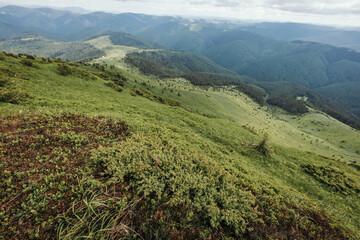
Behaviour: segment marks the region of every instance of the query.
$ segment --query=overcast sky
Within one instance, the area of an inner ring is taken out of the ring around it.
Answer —
[[[30,5],[60,7],[81,7],[93,11],[122,12],[131,12],[162,15],[198,16],[203,17],[234,18],[242,20],[278,21],[283,22],[288,21],[313,23],[331,25],[356,26],[360,26],[360,0],[221,0],[187,0],[183,1],[173,0],[164,0],[160,1],[150,0],[13,0],[9,1],[5,0],[0,0],[1,5],[7,5],[7,4],[28,6]]]

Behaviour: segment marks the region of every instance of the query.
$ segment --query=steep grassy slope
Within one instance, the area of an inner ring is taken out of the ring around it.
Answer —
[[[340,162],[359,161],[359,154],[355,152],[359,142],[359,132],[321,113],[314,112],[295,117],[277,110],[259,106],[246,96],[231,88],[204,89],[195,87],[183,79],[162,79],[140,76],[136,70],[128,71],[126,65],[118,59],[104,58],[110,66],[116,63],[120,69],[105,68],[106,73],[89,66],[27,59],[33,63],[27,65],[25,59],[2,56],[0,58],[1,94],[12,92],[12,98],[21,90],[25,94],[18,104],[6,103],[9,96],[0,102],[1,126],[1,210],[1,236],[7,238],[50,238],[73,239],[77,236],[132,239],[169,238],[241,238],[252,239],[263,238],[293,239],[309,238],[322,239],[337,238],[344,239],[358,236],[360,232],[359,212],[359,169],[354,166]],[[169,107],[167,99],[180,101],[180,107]],[[266,132],[269,136],[264,145],[258,145]],[[64,68],[71,70],[62,75]],[[260,153],[265,149],[269,155]]]

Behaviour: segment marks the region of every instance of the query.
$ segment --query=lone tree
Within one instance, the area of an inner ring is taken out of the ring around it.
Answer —
[[[255,149],[263,155],[267,157],[270,157],[272,152],[272,151],[268,143],[269,137],[267,133],[265,133],[263,139],[258,143],[259,144],[255,146]]]

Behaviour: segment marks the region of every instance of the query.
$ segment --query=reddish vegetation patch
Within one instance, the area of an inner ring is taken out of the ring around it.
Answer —
[[[71,203],[76,196],[73,186],[77,184],[79,171],[84,167],[92,149],[96,148],[100,145],[107,145],[114,141],[118,141],[129,135],[129,129],[125,123],[99,118],[88,118],[84,116],[71,114],[63,114],[55,117],[41,114],[31,114],[24,116],[13,116],[0,119],[0,238],[11,239],[26,239],[33,237],[52,238],[55,231],[53,221],[55,217],[69,209]]]

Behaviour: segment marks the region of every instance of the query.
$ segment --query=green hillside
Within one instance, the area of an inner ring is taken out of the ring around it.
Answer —
[[[125,33],[120,33],[114,32],[108,34],[110,37],[111,42],[115,45],[120,45],[132,47],[136,47],[142,49],[159,49],[164,48],[163,46],[155,42],[139,37]]]
[[[167,76],[173,76],[180,75],[185,73],[198,72],[205,72],[212,73],[229,74],[236,75],[235,73],[228,70],[216,64],[207,58],[197,54],[187,52],[171,51],[167,51],[164,50],[160,51],[151,51],[135,52],[127,54],[125,60],[128,63],[140,69],[143,73],[166,77]]]
[[[99,65],[67,63],[54,59],[50,61],[22,56],[0,54],[0,113],[1,117],[0,152],[0,200],[0,237],[6,239],[55,239],[74,239],[78,237],[94,239],[165,239],[169,238],[184,239],[206,238],[211,239],[356,239],[360,233],[359,143],[359,132],[316,110],[301,116],[290,115],[277,108],[258,105],[245,95],[232,87],[203,88],[194,86],[183,78],[163,79],[155,77],[145,77],[118,60],[115,68]],[[105,58],[110,66],[116,60]]]

